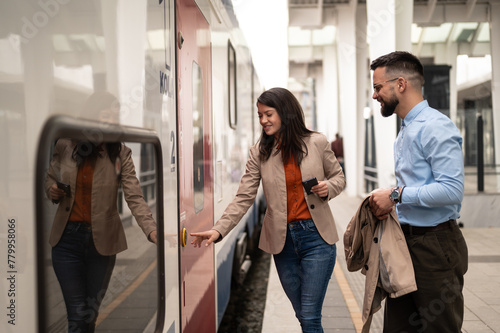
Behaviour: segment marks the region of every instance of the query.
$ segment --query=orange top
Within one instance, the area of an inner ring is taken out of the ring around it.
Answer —
[[[75,192],[75,198],[71,213],[69,217],[69,221],[80,222],[91,224],[91,200],[93,176],[95,167],[96,160],[91,158],[92,159],[85,159],[78,169]]]
[[[311,215],[304,197],[304,192],[302,184],[302,179],[300,167],[293,162],[293,158],[291,158],[288,163],[284,165],[286,182],[287,194],[287,223],[307,219],[311,219]]]

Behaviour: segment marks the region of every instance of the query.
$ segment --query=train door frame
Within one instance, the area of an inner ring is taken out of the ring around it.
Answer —
[[[178,150],[178,171],[179,229],[181,247],[179,251],[179,275],[181,332],[197,332],[199,328],[215,332],[216,328],[216,288],[214,247],[193,248],[189,243],[188,236],[190,232],[207,230],[213,226],[214,202],[212,153],[213,145],[212,114],[212,58],[210,25],[195,1],[176,0],[176,64],[177,92]],[[195,103],[197,103],[198,116],[198,121],[194,117]],[[194,80],[201,80],[201,86],[196,86]],[[201,153],[202,159],[198,160],[195,155]],[[195,96],[195,88],[201,95]],[[202,166],[195,167],[201,160]],[[200,204],[200,193],[203,200]],[[195,133],[198,139],[195,143]],[[194,72],[200,73],[195,77]]]
[[[45,278],[43,261],[46,255],[44,248],[47,240],[43,238],[42,224],[37,222],[42,220],[46,213],[46,209],[42,199],[46,196],[42,178],[45,174],[50,161],[50,148],[56,138],[69,137],[76,139],[88,140],[90,135],[99,135],[99,139],[103,141],[114,141],[153,144],[156,155],[156,160],[157,182],[157,208],[157,234],[159,235],[157,243],[158,290],[157,307],[157,315],[155,332],[161,331],[164,325],[165,317],[165,273],[164,240],[160,235],[164,235],[164,226],[163,193],[163,161],[161,144],[156,132],[152,130],[109,124],[103,125],[102,123],[59,115],[49,118],[42,129],[36,156],[35,181],[35,220],[36,246],[37,298],[38,309],[36,321],[39,332],[44,332],[46,328],[46,308],[44,302],[46,296],[45,287]]]

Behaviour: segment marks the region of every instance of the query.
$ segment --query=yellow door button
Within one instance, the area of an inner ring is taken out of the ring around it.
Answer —
[[[185,247],[187,242],[187,233],[186,228],[182,228],[181,243],[183,247]]]

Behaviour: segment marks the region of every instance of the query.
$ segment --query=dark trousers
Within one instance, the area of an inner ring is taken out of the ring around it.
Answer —
[[[464,300],[462,292],[464,281],[463,277],[468,267],[468,250],[462,234],[457,225],[453,224],[449,229],[430,232],[420,235],[405,235],[415,272],[415,276],[418,290],[407,295],[397,298],[386,298],[384,321],[384,332],[433,332],[440,333],[451,332],[455,333],[461,332],[464,310]]]
[[[108,256],[103,256],[98,253],[93,242],[91,229],[83,224],[69,221],[59,243],[52,250],[52,261],[54,270],[61,287],[67,311],[68,325],[68,332],[80,333],[94,332],[98,311],[107,289],[115,263],[116,255]]]

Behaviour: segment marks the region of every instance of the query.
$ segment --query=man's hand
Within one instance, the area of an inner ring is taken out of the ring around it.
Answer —
[[[394,205],[390,198],[390,195],[393,189],[377,189],[371,192],[369,200],[370,208],[372,212],[379,220],[383,220],[387,218],[389,214],[392,210]]]

